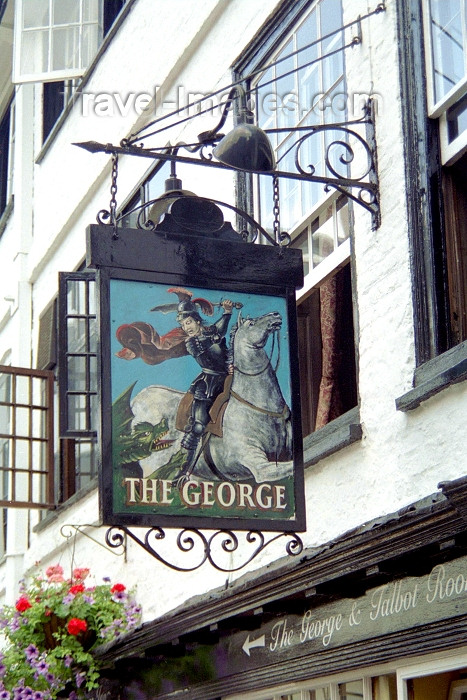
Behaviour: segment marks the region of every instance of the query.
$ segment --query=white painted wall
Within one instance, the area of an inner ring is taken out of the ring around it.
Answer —
[[[307,531],[302,538],[308,547],[322,544],[367,521],[391,512],[436,491],[439,482],[464,475],[466,384],[449,387],[408,414],[396,411],[395,399],[411,387],[414,368],[414,343],[402,135],[394,0],[386,0],[387,11],[362,21],[363,43],[346,52],[348,91],[375,93],[381,100],[376,122],[382,218],[380,229],[372,232],[369,214],[355,206],[356,291],[358,299],[359,391],[364,435],[362,440],[306,470]],[[0,357],[11,347],[12,364],[36,360],[38,316],[57,290],[57,272],[74,269],[85,256],[85,228],[109,202],[109,156],[88,154],[71,143],[90,140],[116,143],[154,116],[154,104],[149,105],[147,118],[130,113],[125,117],[99,115],[92,111],[84,117],[79,100],[41,159],[32,166],[30,149],[39,156],[40,102],[36,99],[34,115],[19,125],[17,140],[16,194],[26,187],[32,172],[31,193],[16,197],[14,214],[0,242],[0,322],[10,303],[16,311],[10,321],[0,325]],[[230,67],[277,6],[276,0],[138,0],[84,88],[87,93],[116,93],[126,98],[131,93],[152,93],[155,85],[160,86],[167,100],[175,99],[180,87],[187,92],[209,92],[230,82]],[[22,563],[27,574],[39,559],[44,567],[58,561],[65,565],[90,566],[96,574],[135,583],[148,620],[192,597],[233,580],[236,576],[213,571],[209,566],[189,575],[172,572],[147,555],[138,545],[129,541],[126,557],[118,557],[81,534],[67,540],[60,531],[65,524],[98,523],[97,495],[95,491],[65,507],[43,528],[33,533]],[[233,201],[230,176],[188,167],[182,171],[185,189]],[[118,200],[124,201],[149,167],[147,160],[120,158]],[[375,7],[366,0],[345,1],[345,22]],[[285,553],[283,545],[276,545],[251,565],[256,568]],[[206,127],[196,124],[194,129],[169,134],[171,140],[189,139]],[[12,578],[12,571],[0,565],[0,586]],[[88,533],[102,543],[105,529],[90,529]],[[18,94],[25,105],[31,88],[19,88]],[[3,299],[10,295],[21,301],[21,307]],[[25,526],[25,515],[20,513],[16,518]],[[31,290],[31,301],[23,301]]]

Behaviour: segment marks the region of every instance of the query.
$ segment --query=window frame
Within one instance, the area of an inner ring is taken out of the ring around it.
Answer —
[[[467,90],[467,52],[464,53],[464,76],[440,99],[436,101],[434,84],[435,82],[434,76],[435,70],[433,56],[434,51],[431,28],[431,8],[430,4],[431,0],[422,0],[422,7],[423,29],[425,47],[425,57],[427,68],[427,104],[428,114],[430,118],[438,118],[450,107],[455,104],[458,100]],[[467,27],[466,25],[464,37],[465,44],[464,49],[467,49]],[[467,17],[463,18],[467,21]]]
[[[265,63],[265,75],[270,69],[273,74],[272,82],[268,81],[271,91],[280,82],[283,71],[288,72],[288,68],[283,68],[283,63],[277,64],[271,68],[267,68],[268,62],[280,60],[290,53],[287,46],[293,44],[291,50],[296,51],[299,34],[308,20],[314,15],[312,22],[317,26],[316,50],[318,91],[313,97],[313,103],[304,109],[301,102],[299,73],[304,69],[300,64],[300,54],[296,54],[292,60],[294,64],[293,79],[293,91],[281,97],[276,91],[276,109],[272,110],[273,127],[281,126],[280,109],[278,105],[280,98],[285,103],[286,96],[293,93],[297,99],[298,115],[296,110],[292,128],[306,124],[312,114],[319,125],[346,120],[347,109],[343,110],[342,118],[336,119],[333,110],[326,103],[328,98],[332,96],[337,86],[341,85],[345,93],[346,86],[345,59],[342,60],[342,71],[329,85],[325,84],[325,61],[321,60],[327,55],[319,38],[326,35],[322,28],[322,17],[321,4],[327,0],[308,0],[288,22],[282,33],[271,41],[271,46],[266,56],[253,64],[255,75],[248,86],[256,101],[256,123],[263,128],[269,128],[259,116],[259,104],[258,89],[261,85],[262,78],[267,76],[258,73],[261,64]],[[296,219],[291,227],[285,226],[289,234],[293,237],[303,228],[304,220],[312,219],[318,216],[334,201],[338,199],[339,191],[325,188],[324,184],[285,180],[280,183],[281,194],[287,187],[295,187],[299,189],[298,197],[300,201],[301,215]],[[261,188],[265,192],[265,182],[269,187],[269,181],[256,175],[253,193],[254,207],[261,216]],[[290,141],[297,140],[294,135],[279,133],[275,138],[276,143],[272,145],[279,163],[281,150],[286,145],[290,150]],[[319,144],[319,151],[323,158],[323,168],[327,131],[322,131],[313,137]],[[304,191],[306,187],[315,189],[316,199],[310,204],[304,202]],[[344,41],[344,35],[336,30],[332,40]],[[281,200],[281,209],[284,210],[284,202]],[[334,116],[329,123],[329,113]],[[280,57],[283,50],[284,56]]]
[[[11,440],[14,459],[18,440],[27,444],[27,466],[18,468],[16,464],[0,466],[0,475],[12,479],[10,498],[5,500],[5,488],[2,482],[0,508],[29,508],[49,509],[55,507],[54,492],[54,373],[46,370],[38,370],[0,365],[0,375],[11,375],[11,391],[9,401],[0,401],[0,405],[14,412],[10,431],[1,434],[0,439]],[[16,483],[18,476],[26,474],[28,498],[17,498]],[[28,385],[28,401],[18,400],[17,387],[19,378],[24,378]],[[34,499],[34,489],[32,481],[35,477],[40,479],[40,490],[43,495],[42,500]],[[41,469],[34,469],[34,448],[43,448],[40,459]],[[34,400],[37,393],[32,382],[40,383],[40,389],[43,399],[40,404]],[[40,435],[38,435],[35,414],[41,416],[41,424]],[[17,419],[22,417],[21,423],[25,423],[25,411],[27,414],[26,429],[17,426]]]
[[[0,219],[8,207],[13,195],[13,176],[14,154],[15,128],[15,101],[13,96],[8,102],[6,107],[0,120]]]
[[[58,356],[59,400],[59,430],[61,438],[85,438],[92,441],[97,435],[97,425],[93,425],[93,414],[97,424],[97,358],[98,354],[97,341],[97,318],[95,306],[92,314],[89,291],[91,284],[96,284],[94,271],[79,271],[75,272],[59,272],[58,322],[59,336],[64,344]],[[75,282],[83,283],[85,290],[85,308],[83,313],[70,312],[68,305],[68,285]],[[83,358],[85,366],[84,388],[80,390],[70,388],[71,380],[71,373],[68,366],[68,358]],[[85,328],[83,349],[69,349],[68,322],[70,318],[83,323]],[[69,407],[69,400],[70,396],[82,397],[84,401],[84,427],[80,428],[71,425],[71,417]],[[94,388],[92,384],[93,378],[91,368],[92,357],[96,365]],[[94,341],[92,341],[91,325],[94,320],[95,331]],[[92,404],[94,400],[94,415]]]
[[[60,79],[56,78],[43,82],[42,91],[42,143],[45,144],[66,112],[73,106],[79,88],[83,88],[84,80],[81,76]],[[98,46],[93,58],[84,72],[91,70],[99,56],[107,36],[112,31],[117,19],[121,16],[125,7],[129,7],[134,0],[113,0],[112,13],[108,11],[109,5],[107,0],[101,0],[100,8],[100,28]],[[57,97],[61,92],[51,87],[47,88],[47,83],[50,87],[55,83],[59,83],[62,89],[62,99]],[[51,110],[49,103],[50,99],[55,101]],[[51,120],[45,117],[52,113]],[[41,158],[41,154],[38,155],[38,163]]]
[[[356,676],[355,672],[350,674],[342,674],[336,680],[336,677],[330,678],[325,676],[322,678],[315,678],[309,681],[284,684],[270,688],[263,689],[239,694],[235,693],[222,696],[221,700],[283,700],[284,698],[294,700],[310,700],[312,692],[326,688],[329,692],[329,700],[339,700],[340,697],[346,697],[339,694],[339,687],[344,684],[361,681],[363,690],[363,696],[362,700],[373,700],[371,682],[373,677],[365,673]]]
[[[255,74],[261,76],[258,72],[262,65],[267,69],[268,64],[286,46],[316,9],[320,0],[302,0],[299,2],[287,4],[285,8],[278,10],[254,41],[250,49],[245,51],[242,60],[234,67],[234,80],[240,80],[243,75]],[[328,424],[308,434],[305,439],[305,464],[308,466],[352,443],[361,439],[362,431],[359,422],[358,391],[358,352],[355,340],[358,336],[358,320],[353,310],[354,344],[357,384],[356,388],[357,404],[354,408],[329,421]],[[297,292],[297,302],[303,301],[312,291],[317,289],[344,266],[349,263],[353,278],[354,269],[353,254],[351,238],[353,233],[352,225],[353,221],[351,199],[346,204],[348,214],[349,230],[348,237],[317,265],[306,275],[304,287]],[[292,231],[287,232],[292,236],[292,247],[294,237],[298,237],[309,224],[330,206],[334,207],[341,195],[337,190],[325,193],[323,188],[323,195],[307,209]],[[256,208],[259,212],[258,197],[259,185],[254,179],[258,180],[262,176],[240,173],[238,190],[238,207],[253,213]],[[322,94],[332,94],[336,84],[342,84],[345,90],[346,78],[344,61],[342,72]],[[299,115],[298,123],[302,121],[303,115]],[[356,298],[352,287],[352,299]],[[255,77],[252,86],[258,82]],[[322,75],[320,85],[323,89]]]
[[[102,16],[100,0],[95,0],[95,14],[88,21],[84,17],[84,5],[87,0],[79,0],[79,18],[76,22],[56,23],[53,18],[54,0],[39,0],[48,6],[47,12],[49,20],[40,25],[28,28],[23,27],[24,17],[24,4],[28,0],[18,0],[15,7],[13,59],[12,81],[17,84],[32,82],[41,82],[61,80],[80,77],[86,71],[97,51],[102,39]],[[74,67],[52,68],[54,31],[57,27],[70,29],[76,27],[79,37],[77,44],[78,64]],[[21,63],[25,49],[25,37],[34,32],[43,32],[47,37],[47,68],[40,70],[35,69],[29,72],[23,71]],[[94,36],[85,56],[83,51],[85,28],[93,28]]]
[[[466,100],[467,92],[467,4],[461,5],[461,13],[465,13],[464,20],[465,25],[461,31],[463,35],[464,51],[464,75],[442,98],[436,100],[434,87],[435,81],[434,50],[432,33],[431,0],[425,0],[422,4],[422,13],[424,44],[425,48],[424,55],[426,67],[426,85],[427,113],[429,118],[439,120],[440,147],[441,165],[450,166],[467,151],[467,128],[451,141],[449,137],[449,114],[460,103]]]
[[[412,264],[415,351],[415,364],[413,388],[395,400],[397,410],[408,411],[418,407],[424,401],[452,384],[467,379],[467,342],[463,341],[456,345],[451,342],[451,323],[447,292],[447,267],[446,236],[439,155],[441,146],[438,122],[428,116],[427,105],[427,89],[422,85],[426,67],[422,30],[424,19],[420,0],[396,0],[398,22],[400,74],[403,110],[402,115],[404,133],[408,227]]]
[[[408,681],[417,677],[435,675],[463,668],[467,666],[466,659],[467,647],[465,647],[463,654],[457,650],[455,654],[450,654],[444,657],[442,657],[438,654],[430,659],[397,668],[397,686],[398,700],[411,700],[408,691]]]

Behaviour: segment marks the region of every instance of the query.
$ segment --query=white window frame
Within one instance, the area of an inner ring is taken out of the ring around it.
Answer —
[[[448,137],[448,126],[447,113],[448,109],[457,103],[467,92],[467,50],[464,50],[464,77],[442,98],[436,102],[434,82],[433,46],[431,28],[431,19],[430,0],[423,0],[422,6],[423,10],[423,25],[425,48],[425,58],[427,78],[427,104],[428,116],[433,119],[439,119],[441,155],[441,163],[448,166],[455,162],[467,149],[467,129],[450,143]],[[467,49],[467,10],[465,2],[462,7],[465,14],[463,21],[465,26],[463,31],[464,39],[464,49]]]
[[[320,286],[326,279],[334,274],[346,264],[350,261],[351,252],[350,235],[339,244],[337,239],[338,227],[338,222],[335,210],[329,220],[333,232],[334,250],[320,262],[315,265],[309,263],[309,271],[304,277],[304,286],[296,292],[296,298],[298,302],[305,298],[312,290]],[[312,241],[310,227],[311,222],[319,216],[321,212],[330,206],[335,208],[339,194],[337,191],[328,196],[320,205],[315,207],[311,215],[307,216],[305,220],[301,224],[296,227],[291,235],[292,239],[291,247],[293,247],[293,242],[301,233],[306,226],[308,229],[308,254],[311,258],[313,254]],[[348,207],[348,202],[343,206]]]
[[[409,666],[400,667],[397,671],[397,694],[398,700],[409,700],[407,684],[409,680],[419,677],[438,674],[456,670],[457,669],[467,667],[467,647],[464,647],[462,651],[456,649],[456,654],[451,654],[447,651],[446,655],[438,654],[429,660],[420,660],[420,662],[414,662]]]
[[[447,166],[451,165],[463,155],[467,150],[467,128],[453,140],[449,143],[448,132],[448,125],[447,110],[439,117],[440,136],[441,158],[442,164]],[[467,82],[463,88],[467,90]]]
[[[330,700],[339,700],[339,685],[345,683],[349,683],[353,681],[363,681],[363,700],[372,700],[372,676],[355,675],[355,673],[350,676],[346,675],[337,678],[334,676],[332,680],[328,678],[304,682],[297,682],[262,690],[224,696],[222,696],[222,700],[281,700],[282,696],[287,695],[300,694],[300,700],[309,700],[311,691],[320,689],[326,686],[330,691]]]
[[[431,25],[430,0],[422,0],[423,16],[424,39],[426,48],[425,52],[427,72],[427,83],[428,113],[431,118],[438,118],[449,107],[456,103],[465,92],[467,88],[467,52],[464,53],[465,69],[464,77],[442,98],[435,102],[434,80],[433,47],[432,40]],[[465,30],[465,41],[467,46],[467,27]],[[463,22],[467,22],[467,17],[465,17]]]
[[[48,5],[48,23],[40,26],[23,29],[24,4],[32,0],[17,0],[15,7],[13,62],[13,83],[42,82],[74,78],[82,76],[96,53],[101,39],[102,18],[101,1],[96,0],[96,14],[90,21],[83,21],[83,7],[86,0],[76,0],[79,5],[79,21],[67,23],[69,24],[53,25],[53,6],[54,0],[34,0],[35,3],[41,2]],[[75,68],[65,67],[58,69],[52,69],[51,62],[53,58],[52,45],[53,30],[58,26],[68,28],[76,27],[79,31],[78,52],[78,64]],[[21,68],[21,60],[24,49],[23,37],[27,34],[38,31],[47,33],[47,70],[34,70],[29,73],[23,72]],[[87,59],[83,56],[83,28],[94,28],[95,42],[89,48]]]

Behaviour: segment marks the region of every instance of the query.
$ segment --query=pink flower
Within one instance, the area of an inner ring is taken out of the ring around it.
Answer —
[[[46,572],[45,572],[49,582],[57,582],[59,583],[64,581],[63,574],[63,568],[58,564],[56,564],[47,568]]]
[[[78,581],[82,581],[86,579],[90,572],[90,568],[75,568],[73,571],[73,579]]]

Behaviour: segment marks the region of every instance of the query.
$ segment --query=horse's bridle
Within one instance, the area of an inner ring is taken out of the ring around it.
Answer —
[[[273,341],[271,349],[271,355],[267,359],[266,365],[260,370],[252,373],[246,372],[240,369],[234,364],[233,366],[235,370],[242,374],[246,376],[257,376],[264,372],[269,366],[273,362],[271,362],[274,350],[275,342],[277,335],[278,356],[273,371],[277,372],[280,360],[280,339],[279,328],[273,329]]]

